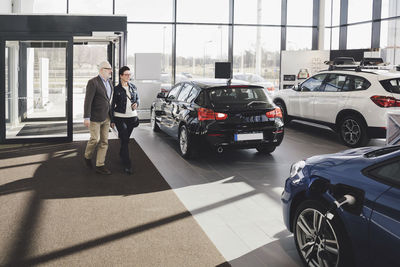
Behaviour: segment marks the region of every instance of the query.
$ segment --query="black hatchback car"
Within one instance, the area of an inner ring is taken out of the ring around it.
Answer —
[[[151,105],[151,126],[154,132],[161,130],[169,135],[178,139],[181,155],[186,158],[190,157],[194,149],[205,142],[221,154],[225,148],[254,148],[263,153],[272,153],[281,142],[284,134],[282,115],[281,111],[266,94],[263,87],[233,80],[216,79],[202,80],[182,82],[174,86],[167,94],[159,93],[156,100]]]

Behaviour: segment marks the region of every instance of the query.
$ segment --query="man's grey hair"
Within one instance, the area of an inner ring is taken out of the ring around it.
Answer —
[[[111,68],[111,65],[108,61],[104,61],[102,62],[98,65],[98,69],[99,71],[104,68]]]

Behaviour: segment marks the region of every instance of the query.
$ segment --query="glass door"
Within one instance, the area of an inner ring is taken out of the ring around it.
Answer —
[[[31,139],[39,138],[70,137],[68,129],[68,107],[68,78],[67,55],[68,41],[56,41],[17,40],[13,41],[5,41],[5,140],[26,138]]]

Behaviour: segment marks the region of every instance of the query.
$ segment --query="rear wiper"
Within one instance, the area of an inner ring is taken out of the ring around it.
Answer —
[[[249,106],[256,103],[259,104],[268,104],[268,102],[264,101],[252,101],[248,103],[247,106]]]

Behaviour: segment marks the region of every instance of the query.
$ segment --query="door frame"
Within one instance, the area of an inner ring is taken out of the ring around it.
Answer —
[[[46,142],[72,142],[73,127],[72,115],[73,99],[73,87],[72,89],[73,81],[73,37],[71,36],[47,34],[23,33],[13,33],[5,34],[0,37],[0,89],[0,103],[4,103],[0,107],[0,143],[23,143]],[[67,41],[66,53],[67,91],[66,107],[67,129],[67,137],[45,137],[23,138],[14,138],[6,139],[5,100],[5,87],[5,47],[6,41]]]

